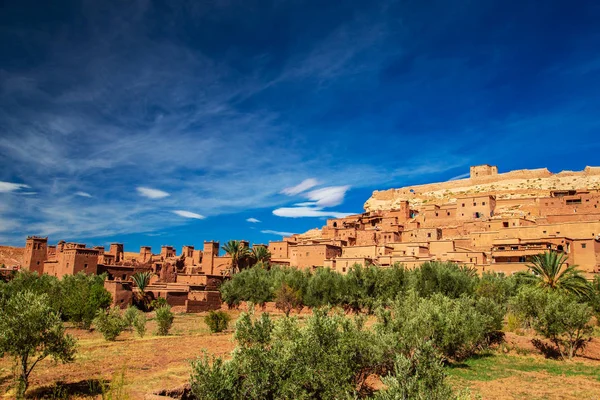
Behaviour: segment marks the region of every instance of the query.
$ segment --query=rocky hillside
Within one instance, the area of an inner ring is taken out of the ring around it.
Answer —
[[[0,265],[3,264],[9,266],[22,265],[23,263],[24,248],[5,246],[0,246]]]
[[[438,183],[420,185],[374,192],[364,205],[365,211],[387,210],[397,208],[402,201],[408,200],[416,208],[424,203],[431,204],[442,204],[452,202],[458,197],[479,194],[493,194],[499,199],[535,197],[542,197],[549,196],[552,190],[581,190],[600,189],[600,167],[587,167],[582,171],[565,171],[554,174],[545,169],[513,171],[495,175],[464,179]]]

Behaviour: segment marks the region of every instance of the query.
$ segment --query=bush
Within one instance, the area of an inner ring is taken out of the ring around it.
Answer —
[[[556,347],[563,358],[572,359],[578,350],[582,349],[590,338],[593,331],[590,321],[594,310],[586,304],[579,303],[576,298],[571,295],[555,291],[547,293],[545,305],[540,314],[534,321],[534,329],[541,335],[549,339]]]
[[[303,300],[304,304],[310,307],[333,306],[341,304],[343,295],[343,287],[344,279],[342,275],[333,271],[328,268],[318,268],[314,274],[310,279],[308,283],[305,296]]]
[[[516,295],[509,300],[509,308],[512,314],[514,314],[516,318],[522,322],[522,329],[529,329],[533,327],[534,322],[542,312],[546,305],[548,297],[547,296],[547,292],[535,286],[523,286],[518,291]]]
[[[126,328],[130,331],[132,331],[135,322],[141,312],[134,306],[128,306],[123,314],[124,323]]]
[[[96,329],[101,332],[106,341],[114,341],[122,332],[126,327],[126,323],[121,314],[119,307],[114,307],[108,310],[99,310],[93,322]]]
[[[158,297],[158,298],[151,301],[150,303],[150,307],[148,307],[152,310],[155,310],[162,307],[168,306],[168,302],[167,302],[166,298],[162,297]]]
[[[271,301],[273,297],[271,286],[272,282],[272,274],[268,271],[260,267],[253,267],[242,271],[234,275],[233,279],[224,283],[220,288],[223,300],[231,307],[236,306],[242,301],[248,301],[262,306],[266,301]]]
[[[137,333],[140,337],[144,337],[146,332],[146,326],[147,320],[146,316],[143,312],[139,311],[136,316],[133,322],[133,325]]]
[[[60,283],[62,291],[62,302],[61,304],[64,317],[80,328],[89,329],[95,316],[99,310],[105,310],[112,304],[112,296],[104,287],[104,275],[88,275],[83,273],[79,273],[75,275],[65,275]]]
[[[379,322],[377,329],[381,332],[390,332],[396,336],[396,341],[399,351],[406,354],[412,349],[416,348],[423,339],[431,341],[435,348],[448,358],[462,359],[471,355],[490,344],[491,339],[497,337],[497,333],[501,327],[501,318],[502,312],[500,308],[494,309],[492,304],[488,301],[482,303],[467,297],[462,297],[458,299],[451,299],[440,294],[436,294],[428,298],[419,298],[415,292],[411,291],[408,295],[396,302],[391,311],[379,310]]]
[[[222,311],[215,311],[217,312],[211,310],[208,315],[204,318],[206,324],[208,325],[211,332],[214,333],[222,332],[228,328],[228,325],[231,318],[228,314]]]
[[[38,294],[29,290],[14,293],[3,305],[0,314],[0,357],[5,355],[14,357],[15,363],[15,375],[18,370],[18,381],[17,398],[23,398],[28,385],[30,375],[35,366],[42,360],[50,356],[56,361],[61,361],[65,363],[74,361],[76,339],[65,333],[64,326],[57,313],[53,309],[48,295],[44,293]]]
[[[235,365],[230,362],[225,362],[220,358],[214,356],[210,357],[205,353],[200,357],[191,363],[192,371],[190,378],[191,386],[191,390],[199,400],[226,400],[237,399],[236,394],[238,391],[238,382],[239,382]]]
[[[156,310],[156,314],[157,328],[156,334],[160,336],[164,336],[168,335],[173,323],[174,318],[174,314],[172,312],[170,306],[161,307]]]
[[[191,380],[193,394],[199,399],[263,399],[267,398],[296,399],[320,398],[324,399],[343,398],[354,398],[365,389],[365,380],[370,373],[380,373],[394,363],[390,343],[374,332],[363,330],[364,318],[353,319],[338,314],[330,315],[324,310],[315,310],[312,316],[302,325],[294,318],[285,317],[273,322],[266,313],[254,321],[249,313],[243,313],[236,323],[235,338],[239,344],[230,361],[210,360],[205,356],[192,364],[193,370]]]
[[[442,262],[435,261],[424,263],[419,267],[409,272],[409,286],[414,290],[422,297],[428,297],[438,293],[451,298],[457,298],[463,295],[473,296],[478,283],[478,278],[475,270],[467,267],[460,266],[450,262]]]
[[[298,309],[302,307],[302,296],[300,291],[294,289],[287,285],[287,283],[282,283],[279,289],[275,292],[275,304],[276,308],[284,312],[288,316],[292,309]]]
[[[382,379],[383,383],[388,387],[376,393],[374,400],[417,399],[446,400],[455,398],[451,387],[446,381],[446,375],[443,365],[443,359],[435,350],[434,345],[430,342],[424,342],[408,356],[401,354],[395,359],[393,374]]]

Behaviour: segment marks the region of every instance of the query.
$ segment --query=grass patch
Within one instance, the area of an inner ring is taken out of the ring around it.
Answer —
[[[449,376],[460,380],[471,381],[489,381],[504,378],[518,374],[518,372],[544,372],[552,375],[568,377],[576,376],[587,377],[600,381],[600,365],[591,365],[587,363],[570,361],[572,362],[545,359],[540,357],[509,355],[490,353],[468,359],[463,362],[450,365],[448,369]]]

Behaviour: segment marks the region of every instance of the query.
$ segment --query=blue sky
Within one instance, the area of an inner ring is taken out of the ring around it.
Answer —
[[[49,235],[51,243],[63,239],[98,244],[121,241],[133,252],[141,245],[201,245],[204,240],[246,239],[263,243],[280,238],[280,232],[296,233],[324,225],[326,217],[360,212],[372,190],[445,180],[467,173],[470,164],[497,164],[500,170],[547,167],[553,172],[600,164],[600,3],[593,1],[337,1],[65,1],[7,0],[0,5],[0,243],[22,245],[27,234]]]

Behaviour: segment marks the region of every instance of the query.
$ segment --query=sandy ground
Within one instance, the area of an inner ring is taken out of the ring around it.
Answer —
[[[99,333],[69,328],[69,332],[78,338],[78,352],[75,362],[67,365],[55,364],[49,360],[42,362],[32,374],[29,394],[31,398],[98,398],[98,382],[116,379],[119,374],[124,373],[124,389],[132,399],[143,399],[149,392],[177,387],[188,382],[190,370],[189,362],[199,356],[205,350],[210,353],[227,357],[235,346],[231,331],[220,334],[211,334],[203,320],[205,314],[177,314],[171,336],[159,337],[152,335],[156,324],[149,320],[147,336],[143,338],[126,331],[114,342],[106,342]],[[506,339],[507,346],[497,352],[498,368],[476,364],[474,368],[491,369],[496,371],[472,371],[466,366],[458,370],[460,374],[450,374],[450,382],[458,388],[470,387],[473,393],[478,393],[485,399],[600,399],[600,339],[596,338],[589,344],[583,356],[571,362],[547,360],[531,342],[531,337],[508,333]],[[0,360],[0,398],[14,398],[14,392],[10,391],[12,360],[5,358]],[[58,380],[65,383],[72,397],[57,397],[55,384]],[[236,311],[229,311],[234,321],[240,314]],[[473,377],[473,373],[482,373],[482,377]],[[522,366],[511,370],[513,364]],[[486,362],[495,362],[493,357]],[[593,376],[596,370],[599,375]]]

